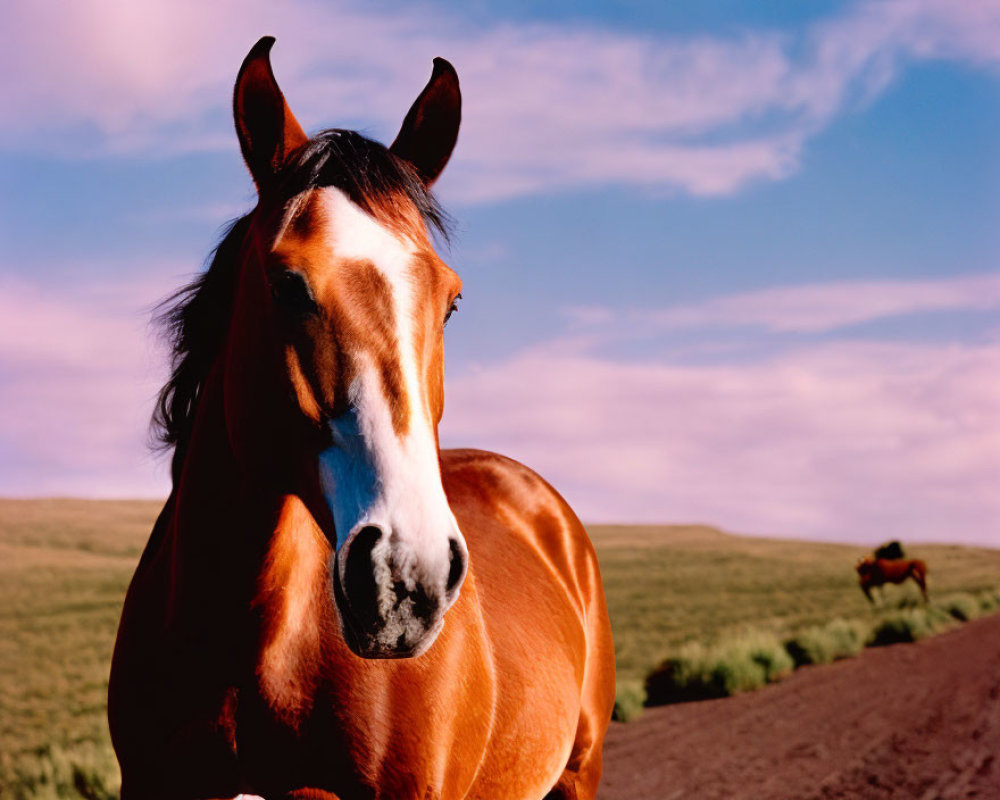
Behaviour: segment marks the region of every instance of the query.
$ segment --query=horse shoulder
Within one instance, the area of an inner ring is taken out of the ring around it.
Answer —
[[[538,657],[569,667],[581,682],[588,664],[613,663],[613,647],[606,603],[596,554],[584,527],[563,498],[535,472],[512,459],[489,452],[474,450],[442,451],[442,473],[446,492],[470,549],[470,567],[487,623],[495,638],[511,638],[512,651],[532,647],[531,658]],[[521,622],[516,628],[509,623],[514,618]]]
[[[611,630],[595,551],[582,524],[562,497],[534,471],[505,456],[479,450],[453,450],[441,452],[442,474],[446,493],[470,549],[470,565],[498,673],[503,676],[504,693],[498,698],[495,727],[504,729],[503,741],[521,743],[509,753],[506,747],[495,747],[481,770],[476,789],[483,796],[503,796],[505,783],[513,772],[524,778],[524,790],[515,796],[531,796],[538,786],[551,787],[567,768],[599,772],[599,749],[613,705],[615,677]],[[523,759],[533,742],[549,755],[534,764]]]
[[[595,551],[586,531],[571,508],[556,490],[533,470],[510,458],[487,451],[463,449],[442,451],[442,474],[449,501],[471,549],[494,550],[517,543],[527,548],[536,561],[544,563],[577,601],[584,604],[601,586]]]

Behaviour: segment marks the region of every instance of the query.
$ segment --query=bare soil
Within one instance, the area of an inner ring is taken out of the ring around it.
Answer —
[[[859,657],[831,665],[802,668],[782,682],[753,693],[725,699],[650,709],[637,721],[626,724],[613,723],[605,744],[605,772],[598,800],[649,800],[733,798],[911,798],[918,800],[965,798],[1000,798],[1000,615],[995,615],[921,642],[865,650]]]

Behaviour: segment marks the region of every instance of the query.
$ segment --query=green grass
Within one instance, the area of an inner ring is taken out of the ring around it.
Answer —
[[[869,620],[837,618],[824,625],[808,627],[786,641],[785,647],[794,660],[797,666],[828,663],[856,655],[864,648],[871,637],[874,628]]]
[[[753,628],[786,640],[811,627],[825,625],[835,618],[878,621],[879,616],[902,601],[919,603],[919,591],[913,583],[886,587],[884,606],[876,591],[877,606],[872,609],[859,589],[854,564],[867,550],[859,546],[735,537],[704,526],[587,526],[599,554],[615,638],[619,675],[622,680],[642,681],[651,670],[689,641],[709,645]],[[1000,550],[944,545],[910,545],[904,541],[909,556],[928,561],[928,584],[932,605],[941,597],[956,592],[978,593],[995,589],[1000,573]]]
[[[723,697],[754,690],[787,676],[795,667],[794,661],[778,638],[771,634],[753,630],[748,630],[709,646],[692,641],[682,646],[677,654],[665,660],[649,674],[645,682],[648,705],[658,705]]]
[[[661,705],[725,697],[756,689],[787,676],[795,668],[808,665],[823,664],[857,655],[863,648],[915,642],[996,610],[1000,603],[997,590],[984,590],[974,594],[954,592],[935,603],[917,604],[909,597],[873,610],[871,619],[834,619],[823,625],[807,627],[781,644],[773,635],[750,629],[724,636],[707,646],[697,642],[688,642],[650,671],[645,681],[646,705]]]
[[[811,664],[823,664],[857,655],[865,648],[913,642],[945,631],[995,609],[1000,601],[996,591],[986,590],[976,594],[958,593],[946,596],[938,603],[917,605],[905,597],[895,606],[886,606],[876,611],[872,620],[835,618],[826,624],[806,628],[781,644],[773,635],[750,629],[735,635],[730,634],[708,646],[693,641],[682,645],[676,654],[665,659],[648,674],[645,684],[647,706],[663,705],[724,697],[751,691],[786,677],[793,669]],[[615,716],[625,723],[639,714],[623,715]]]
[[[0,676],[0,795],[6,798],[111,797],[117,790],[117,771],[107,731],[105,715],[108,668],[125,588],[161,504],[149,502],[95,502],[74,500],[0,501]]]
[[[641,715],[646,703],[646,690],[642,683],[634,681],[619,681],[616,690],[616,696],[612,716],[613,721],[628,722],[635,720]]]
[[[900,643],[910,643],[944,631],[959,624],[958,620],[947,611],[937,606],[929,606],[925,608],[914,607],[901,609],[886,616],[875,626],[870,642],[870,646],[881,646]]]
[[[980,600],[972,594],[963,592],[952,595],[937,604],[956,619],[962,622],[969,621],[981,615],[985,611]],[[987,599],[990,595],[983,594]]]
[[[84,798],[88,800],[115,800],[119,795],[120,783],[117,765],[110,742],[79,744],[68,749],[55,745],[46,745],[33,752],[24,754],[13,763],[4,777],[4,796],[17,800],[57,800],[61,798]]]
[[[105,710],[108,667],[125,588],[161,504],[153,502],[110,502],[67,500],[0,501],[0,797],[29,800],[82,797],[103,800],[117,792],[117,772],[106,729]],[[857,587],[852,565],[865,548],[732,537],[702,526],[650,527],[590,526],[601,562],[615,634],[620,683],[617,702],[622,718],[633,718],[642,706],[644,677],[666,657],[684,646],[715,652],[713,643],[744,636],[746,648],[729,651],[734,664],[716,665],[717,682],[742,688],[782,672],[781,659],[747,643],[754,635],[762,642],[782,641],[837,617],[878,621],[880,612],[872,612]],[[993,592],[1000,569],[1000,551],[939,546],[907,548],[928,562],[931,601],[950,593],[968,592],[986,612],[1000,605],[1000,596]],[[888,587],[886,597],[917,600],[916,587]],[[959,599],[952,606],[968,607],[968,601]]]

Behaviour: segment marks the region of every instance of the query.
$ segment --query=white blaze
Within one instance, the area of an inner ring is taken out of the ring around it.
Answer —
[[[426,406],[415,357],[413,291],[409,268],[415,253],[415,245],[391,232],[352,203],[340,189],[328,188],[318,190],[325,227],[323,234],[335,258],[364,259],[374,264],[391,288],[403,388],[409,399],[410,418],[405,437],[398,436],[393,426],[392,413],[374,363],[366,353],[352,353],[359,369],[348,391],[351,410],[329,422],[334,444],[320,455],[320,477],[335,519],[338,551],[350,534],[364,525],[378,525],[420,561],[404,567],[403,579],[411,590],[422,571],[431,570],[447,576],[450,562],[449,539],[461,537],[442,487],[434,430],[422,409]],[[384,538],[375,549],[390,546]]]

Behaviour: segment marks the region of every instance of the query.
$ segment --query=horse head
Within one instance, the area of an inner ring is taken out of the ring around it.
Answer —
[[[427,228],[442,221],[430,188],[444,168],[457,138],[461,103],[457,76],[450,64],[437,58],[430,81],[412,106],[394,143],[387,148],[350,131],[331,130],[309,139],[293,115],[273,75],[269,55],[273,39],[260,40],[245,59],[234,88],[234,116],[242,153],[258,191],[258,205],[249,220],[233,312],[224,379],[226,426],[233,451],[244,468],[258,479],[283,483],[306,504],[331,546],[330,579],[345,639],[355,654],[373,659],[417,656],[431,646],[463,584],[468,562],[467,547],[442,487],[437,428],[443,412],[443,328],[458,299],[462,281],[436,254]]]

